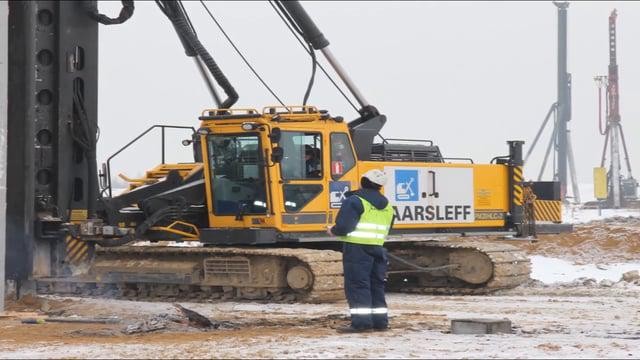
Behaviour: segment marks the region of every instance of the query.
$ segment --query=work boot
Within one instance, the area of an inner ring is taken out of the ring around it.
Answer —
[[[391,329],[387,326],[388,327],[375,327],[374,326],[373,331],[378,332],[384,332],[389,330]]]
[[[345,326],[336,328],[337,333],[361,333],[370,332],[373,330],[370,328],[355,328],[351,326]]]

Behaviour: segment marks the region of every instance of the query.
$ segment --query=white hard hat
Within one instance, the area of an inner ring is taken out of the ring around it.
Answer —
[[[383,186],[386,184],[387,180],[387,176],[385,172],[378,169],[374,169],[367,171],[362,177],[366,178],[373,183],[378,185]]]

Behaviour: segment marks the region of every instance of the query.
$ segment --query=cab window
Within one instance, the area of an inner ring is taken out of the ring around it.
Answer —
[[[279,145],[283,150],[283,158],[280,164],[281,170],[282,178],[286,180],[301,180],[320,179],[323,177],[322,160],[322,135],[318,133],[283,131]]]
[[[345,133],[332,133],[330,137],[331,149],[331,176],[333,180],[339,179],[355,166],[355,159],[349,139],[348,135]]]
[[[217,134],[208,136],[209,161],[211,165],[214,211],[216,215],[265,214],[267,210],[266,195],[266,184],[264,174],[264,163],[261,156],[259,139],[257,134]]]
[[[322,192],[323,188],[321,184],[286,184],[283,186],[284,200],[285,211],[291,213],[301,211],[307,204]]]

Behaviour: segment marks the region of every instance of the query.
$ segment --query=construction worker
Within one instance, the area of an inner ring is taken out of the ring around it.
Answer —
[[[392,224],[394,212],[387,198],[381,194],[380,190],[387,180],[386,174],[378,169],[374,169],[366,172],[361,179],[361,188],[356,191],[347,193],[347,197],[343,202],[337,216],[335,226],[328,228],[327,233],[332,236],[339,236],[343,241],[343,267],[346,298],[350,307],[351,326],[338,329],[339,332],[360,332],[374,330],[386,330],[388,326],[387,308],[384,291],[385,277],[388,262],[386,250],[382,247]]]

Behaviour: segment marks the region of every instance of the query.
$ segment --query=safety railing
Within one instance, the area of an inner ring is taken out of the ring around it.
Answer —
[[[104,177],[106,184],[102,191],[103,195],[105,190],[109,191],[107,196],[112,197],[112,191],[111,168],[110,164],[113,159],[153,130],[157,128],[161,128],[161,163],[165,165],[165,129],[190,129],[193,135],[196,131],[195,128],[190,126],[162,125],[153,125],[121,148],[109,157],[106,162],[106,166],[103,168],[103,172],[100,176]]]
[[[389,138],[384,138],[382,135],[378,134],[377,135],[382,141],[382,143],[387,144],[391,142],[403,142],[422,143],[426,143],[428,147],[429,146],[433,146],[433,144],[434,144],[432,140],[422,139],[409,139]]]

